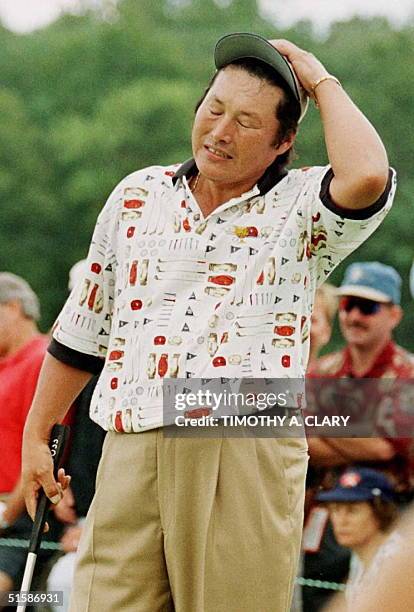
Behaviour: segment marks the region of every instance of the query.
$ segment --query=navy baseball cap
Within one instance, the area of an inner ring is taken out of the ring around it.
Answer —
[[[283,55],[266,39],[256,34],[250,33],[231,33],[220,38],[216,44],[214,54],[215,65],[218,70],[237,60],[247,58],[253,58],[265,63],[275,70],[283,79],[299,104],[300,108],[300,115],[299,122],[302,121],[308,107],[309,98],[306,92],[300,83],[291,65]]]
[[[378,498],[388,501],[395,501],[394,489],[386,476],[378,471],[370,468],[354,467],[346,470],[340,477],[336,485],[333,489],[321,492],[316,495],[316,500],[323,502],[356,502],[369,501]]]
[[[367,299],[383,303],[389,303],[400,304],[402,279],[398,273],[393,267],[377,262],[359,262],[350,265],[346,270],[342,284],[337,290],[337,294],[341,296],[353,296]]]

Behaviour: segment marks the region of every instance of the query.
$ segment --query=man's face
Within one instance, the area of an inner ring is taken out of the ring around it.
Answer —
[[[397,326],[401,319],[401,311],[400,307],[389,303],[380,303],[351,296],[344,296],[339,303],[339,321],[341,330],[344,337],[348,344],[369,350],[369,348],[377,346],[390,339],[392,334],[393,329]]]
[[[193,126],[192,137],[193,154],[200,173],[206,178],[224,185],[249,182],[253,185],[263,174],[268,166],[291,146],[294,136],[284,143],[278,145],[278,135],[279,123],[276,118],[276,107],[283,94],[282,90],[263,81],[242,69],[229,66],[219,73],[207,95],[197,111]]]

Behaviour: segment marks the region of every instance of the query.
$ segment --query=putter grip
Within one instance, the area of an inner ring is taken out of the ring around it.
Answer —
[[[37,507],[29,545],[29,551],[37,554],[39,547],[50,504],[51,503],[42,489],[39,495]],[[49,447],[53,458],[54,468],[54,475],[56,479],[58,471],[61,464],[65,448],[69,433],[69,427],[57,424],[53,426],[49,442]]]

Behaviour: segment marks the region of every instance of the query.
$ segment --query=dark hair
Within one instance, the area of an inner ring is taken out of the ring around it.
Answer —
[[[394,523],[398,516],[398,509],[395,503],[390,501],[385,500],[380,497],[368,501],[372,509],[373,513],[379,524],[381,531],[387,531]]]
[[[301,110],[299,102],[297,101],[284,80],[275,70],[263,62],[252,58],[245,58],[234,61],[215,73],[209,83],[204,93],[195,106],[195,112],[197,112],[214,83],[219,73],[230,65],[243,70],[263,81],[273,86],[280,88],[284,94],[279,101],[275,110],[275,114],[279,124],[279,129],[275,139],[275,144],[282,142],[291,135],[296,133]],[[293,160],[295,155],[293,145],[289,150],[276,158],[277,164],[280,171]]]

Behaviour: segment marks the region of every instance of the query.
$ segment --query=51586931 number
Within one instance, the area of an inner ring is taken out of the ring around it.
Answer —
[[[0,607],[8,605],[12,605],[27,604],[31,606],[41,606],[45,604],[52,604],[56,606],[63,605],[63,591],[40,591],[36,592],[30,591],[10,591],[3,593],[0,597]]]

